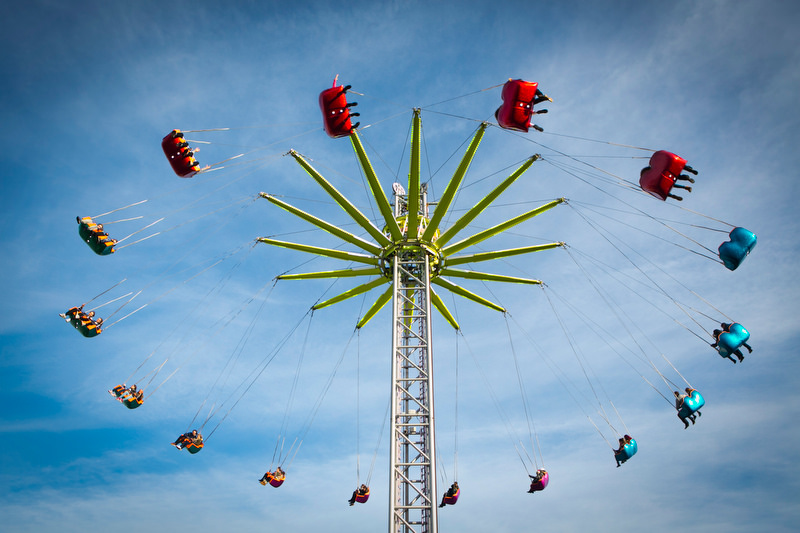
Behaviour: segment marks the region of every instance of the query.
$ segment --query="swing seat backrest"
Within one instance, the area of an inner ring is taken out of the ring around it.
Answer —
[[[758,239],[755,234],[744,228],[740,227],[736,227],[729,234],[730,240],[722,243],[718,249],[719,256],[725,267],[732,271],[739,267],[739,266],[754,248]]]
[[[685,417],[695,413],[702,407],[704,406],[705,402],[704,398],[699,392],[695,390],[690,396],[684,399],[684,403],[681,407],[680,414]]]
[[[718,336],[717,343],[718,344],[717,349],[721,356],[726,357],[733,353],[751,338],[749,333],[740,323],[733,323],[730,328],[730,331],[724,331]]]
[[[458,488],[455,493],[451,496],[445,496],[443,499],[445,504],[448,505],[455,505],[457,502],[460,495],[460,488]]]
[[[163,137],[161,145],[163,151],[173,170],[179,177],[188,178],[196,174],[199,170],[199,165],[193,156],[185,156],[182,152],[186,151],[185,140],[182,136],[176,136],[181,130],[174,130]]]
[[[631,442],[626,444],[621,452],[615,454],[616,459],[623,463],[629,459],[638,452],[638,445],[634,439],[632,439]]]
[[[502,128],[516,131],[527,132],[529,131],[531,117],[533,113],[533,100],[535,99],[538,86],[538,82],[529,82],[519,79],[515,80],[510,80],[505,83],[502,92],[502,97],[503,103],[498,109],[495,114],[498,123]]]
[[[549,482],[549,473],[545,472],[540,480],[532,483],[529,490],[534,491],[540,491],[544,490],[547,486]]]
[[[686,164],[686,160],[672,153],[662,150],[656,152],[651,156],[649,166],[640,173],[640,187],[646,192],[663,201],[667,198],[678,176],[680,175]]]
[[[324,120],[324,128],[327,134],[333,138],[337,138],[349,136],[352,132],[353,128],[349,109],[347,106],[346,92],[343,86],[334,86],[321,92],[319,96],[319,104]]]

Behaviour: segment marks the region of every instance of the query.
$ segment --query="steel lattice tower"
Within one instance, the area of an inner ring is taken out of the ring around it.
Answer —
[[[390,483],[390,532],[436,533],[437,529],[437,517],[433,377],[430,308],[430,263],[428,255],[422,247],[409,247],[394,256],[393,275],[393,352],[391,414],[392,426]],[[395,214],[397,219],[402,220],[408,205],[396,187]],[[422,220],[427,220],[427,203],[424,187],[420,201]]]

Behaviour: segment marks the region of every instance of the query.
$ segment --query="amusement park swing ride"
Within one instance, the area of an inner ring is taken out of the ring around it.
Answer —
[[[387,196],[365,150],[354,123],[346,95],[350,87],[336,85],[322,92],[319,99],[326,133],[332,138],[349,138],[379,215],[380,224],[374,223],[296,150],[287,152],[371,240],[359,236],[288,203],[274,195],[260,192],[260,197],[361,251],[348,251],[261,237],[257,242],[364,266],[332,270],[278,275],[278,280],[297,280],[350,278],[364,281],[345,292],[314,305],[311,310],[324,308],[379,288],[385,288],[355,325],[359,330],[390,302],[392,312],[390,443],[389,532],[402,533],[436,533],[438,529],[436,458],[431,312],[435,308],[454,330],[461,330],[458,321],[437,291],[445,290],[503,314],[506,308],[457,284],[452,279],[532,285],[541,285],[541,280],[467,269],[473,264],[564,247],[564,241],[473,253],[464,251],[509,230],[567,201],[560,197],[466,237],[462,235],[472,222],[510,188],[541,156],[531,155],[490,191],[445,228],[446,217],[453,214],[452,206],[489,124],[481,122],[437,202],[429,202],[427,185],[421,180],[422,110],[414,108],[411,124],[408,183],[394,183],[392,202]],[[534,83],[511,79],[503,87],[503,105],[494,114],[501,128],[522,132],[543,130],[530,122],[532,116],[546,110],[534,111],[534,105],[548,99]],[[651,159],[651,165],[642,171],[640,188],[661,200],[682,200],[669,192],[675,187],[692,190],[676,181],[692,179],[681,172],[696,173],[681,157],[659,150]],[[174,130],[163,139],[161,148],[178,176],[188,178],[209,170],[200,166],[180,130]],[[720,246],[719,255],[726,268],[734,271],[755,245],[755,235],[743,228],[733,228],[730,241]],[[109,238],[90,217],[78,217],[81,237],[99,256],[113,253],[117,241]],[[741,324],[723,324],[723,330],[715,330],[716,346],[721,356],[730,358],[750,337]],[[79,306],[61,315],[86,337],[101,333],[100,325]],[[142,406],[142,393],[117,386],[110,392],[130,409]],[[197,453],[204,445],[196,431],[194,439],[188,434],[180,436],[175,446]],[[618,466],[636,452],[636,441],[620,439],[622,447],[617,453]],[[703,403],[689,393],[681,420],[694,415]],[[278,487],[284,481],[266,473],[261,483]],[[449,491],[442,504],[457,502],[459,492]],[[530,490],[543,490],[548,478],[536,479]],[[369,496],[368,486],[365,493],[354,494],[354,501],[364,502]]]

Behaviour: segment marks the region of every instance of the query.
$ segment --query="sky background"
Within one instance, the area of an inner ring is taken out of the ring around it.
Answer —
[[[388,428],[383,422],[389,394],[391,318],[388,306],[356,335],[353,328],[379,292],[309,314],[309,307],[354,285],[355,281],[272,281],[277,274],[346,267],[297,252],[252,243],[263,236],[334,248],[339,242],[255,195],[263,190],[355,233],[362,233],[285,152],[294,148],[374,221],[378,219],[348,141],[325,136],[316,98],[336,77],[358,92],[362,139],[388,196],[393,182],[407,182],[408,133],[413,107],[423,108],[423,173],[431,200],[438,200],[479,122],[493,120],[502,85],[509,77],[535,81],[555,101],[535,120],[546,131],[517,134],[490,125],[444,228],[535,152],[543,157],[459,237],[469,235],[558,197],[569,202],[475,248],[475,252],[564,240],[570,247],[474,266],[477,270],[542,279],[547,287],[460,283],[509,309],[507,316],[439,291],[463,328],[458,337],[437,313],[433,325],[439,488],[458,480],[463,496],[439,514],[441,531],[598,530],[797,531],[800,527],[798,359],[797,176],[800,5],[782,1],[568,2],[61,2],[30,1],[5,4],[0,69],[2,132],[2,294],[11,309],[0,325],[0,513],[3,531],[107,531],[112,526],[164,532],[186,527],[215,531],[376,531],[388,521]],[[682,203],[660,202],[636,189],[640,167],[659,148],[680,154],[701,173]],[[191,134],[202,165],[244,154],[188,181],[173,175],[159,142],[172,129],[232,128]],[[79,240],[74,217],[99,215],[143,200],[148,201],[100,218],[108,230],[117,239],[164,219],[125,241],[111,257],[98,257]],[[754,353],[735,366],[708,347],[710,331],[722,320],[741,322],[750,332]],[[697,424],[684,431],[668,399],[671,389],[649,363],[675,384],[691,383],[708,401]],[[734,273],[712,258],[732,225],[746,227],[759,235],[756,249]],[[86,309],[121,297],[96,311],[110,326],[98,338],[84,339],[57,315],[89,299]],[[105,392],[124,381],[147,386],[144,406],[130,412]],[[639,454],[617,470],[610,449],[619,432],[631,433],[639,443]],[[200,425],[208,444],[192,456],[168,446],[180,433]],[[282,461],[289,477],[278,490],[256,483],[263,472]],[[552,481],[543,493],[525,494],[535,465],[547,467]],[[370,502],[350,509],[345,500],[369,477]],[[147,373],[164,364],[152,383]]]

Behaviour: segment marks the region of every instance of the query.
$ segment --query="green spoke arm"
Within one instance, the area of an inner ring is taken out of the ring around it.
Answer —
[[[360,285],[342,293],[339,295],[330,299],[312,306],[312,309],[317,310],[340,302],[362,293],[366,292],[387,282],[385,278],[380,277],[372,281]]]
[[[343,195],[305,160],[302,156],[292,149],[290,153],[295,159],[315,180],[351,217],[357,223],[364,229],[378,242],[380,246],[388,246],[391,242],[380,230]]]
[[[466,271],[462,270],[446,268],[440,271],[440,276],[457,277],[485,281],[504,282],[530,284],[542,284],[540,280],[525,278],[473,271]]]
[[[257,241],[263,243],[286,248],[315,254],[333,258],[346,260],[378,266],[378,259],[372,256],[313,246],[266,238],[258,238]]]
[[[420,240],[427,241],[431,241],[442,219],[448,210],[461,184],[484,134],[488,124],[484,122],[480,125],[471,142],[460,163],[447,186],[446,190],[439,201],[434,213],[423,234]]]
[[[393,292],[393,288],[391,284],[388,289],[380,296],[367,312],[361,320],[357,323],[356,327],[359,329],[368,323],[374,316],[381,309],[391,300]]]
[[[394,215],[390,204],[383,190],[356,131],[354,130],[350,136],[349,136],[355,152],[362,168],[369,183],[371,190],[387,228],[393,240],[398,241],[402,239],[402,235]]]
[[[333,278],[352,277],[370,275],[370,276],[379,275],[382,273],[381,269],[376,267],[366,267],[368,268],[352,269],[347,269],[327,271],[279,275],[275,279],[286,280],[316,279]]]
[[[431,289],[431,302],[434,306],[442,315],[454,329],[459,330],[460,326],[455,319],[440,297]]]
[[[483,241],[544,212],[566,201],[564,198],[560,198],[497,225],[487,229],[452,245],[444,248],[442,252],[445,256],[450,255],[470,246]]]
[[[412,124],[412,136],[410,156],[410,167],[407,200],[408,217],[407,221],[408,227],[406,232],[406,236],[415,240],[418,236],[419,216],[420,172],[420,148],[421,126],[420,109],[414,109],[414,114]]]
[[[562,242],[551,243],[511,249],[472,254],[463,256],[449,257],[445,258],[446,265],[451,266],[468,263],[477,262],[507,257],[546,250],[566,245]]]
[[[502,312],[507,311],[502,307],[469,291],[458,285],[442,278],[438,277],[431,279],[431,282],[447,289],[454,293],[469,299],[475,302],[490,308]]]
[[[441,248],[489,206],[493,201],[522,175],[541,156],[535,155],[530,158],[491,192],[474,206],[467,211],[454,225],[441,234],[437,240],[437,244]]]
[[[358,237],[308,213],[280,200],[273,196],[263,192],[261,192],[259,196],[266,199],[272,203],[324,230],[374,255],[380,255],[382,249]]]

